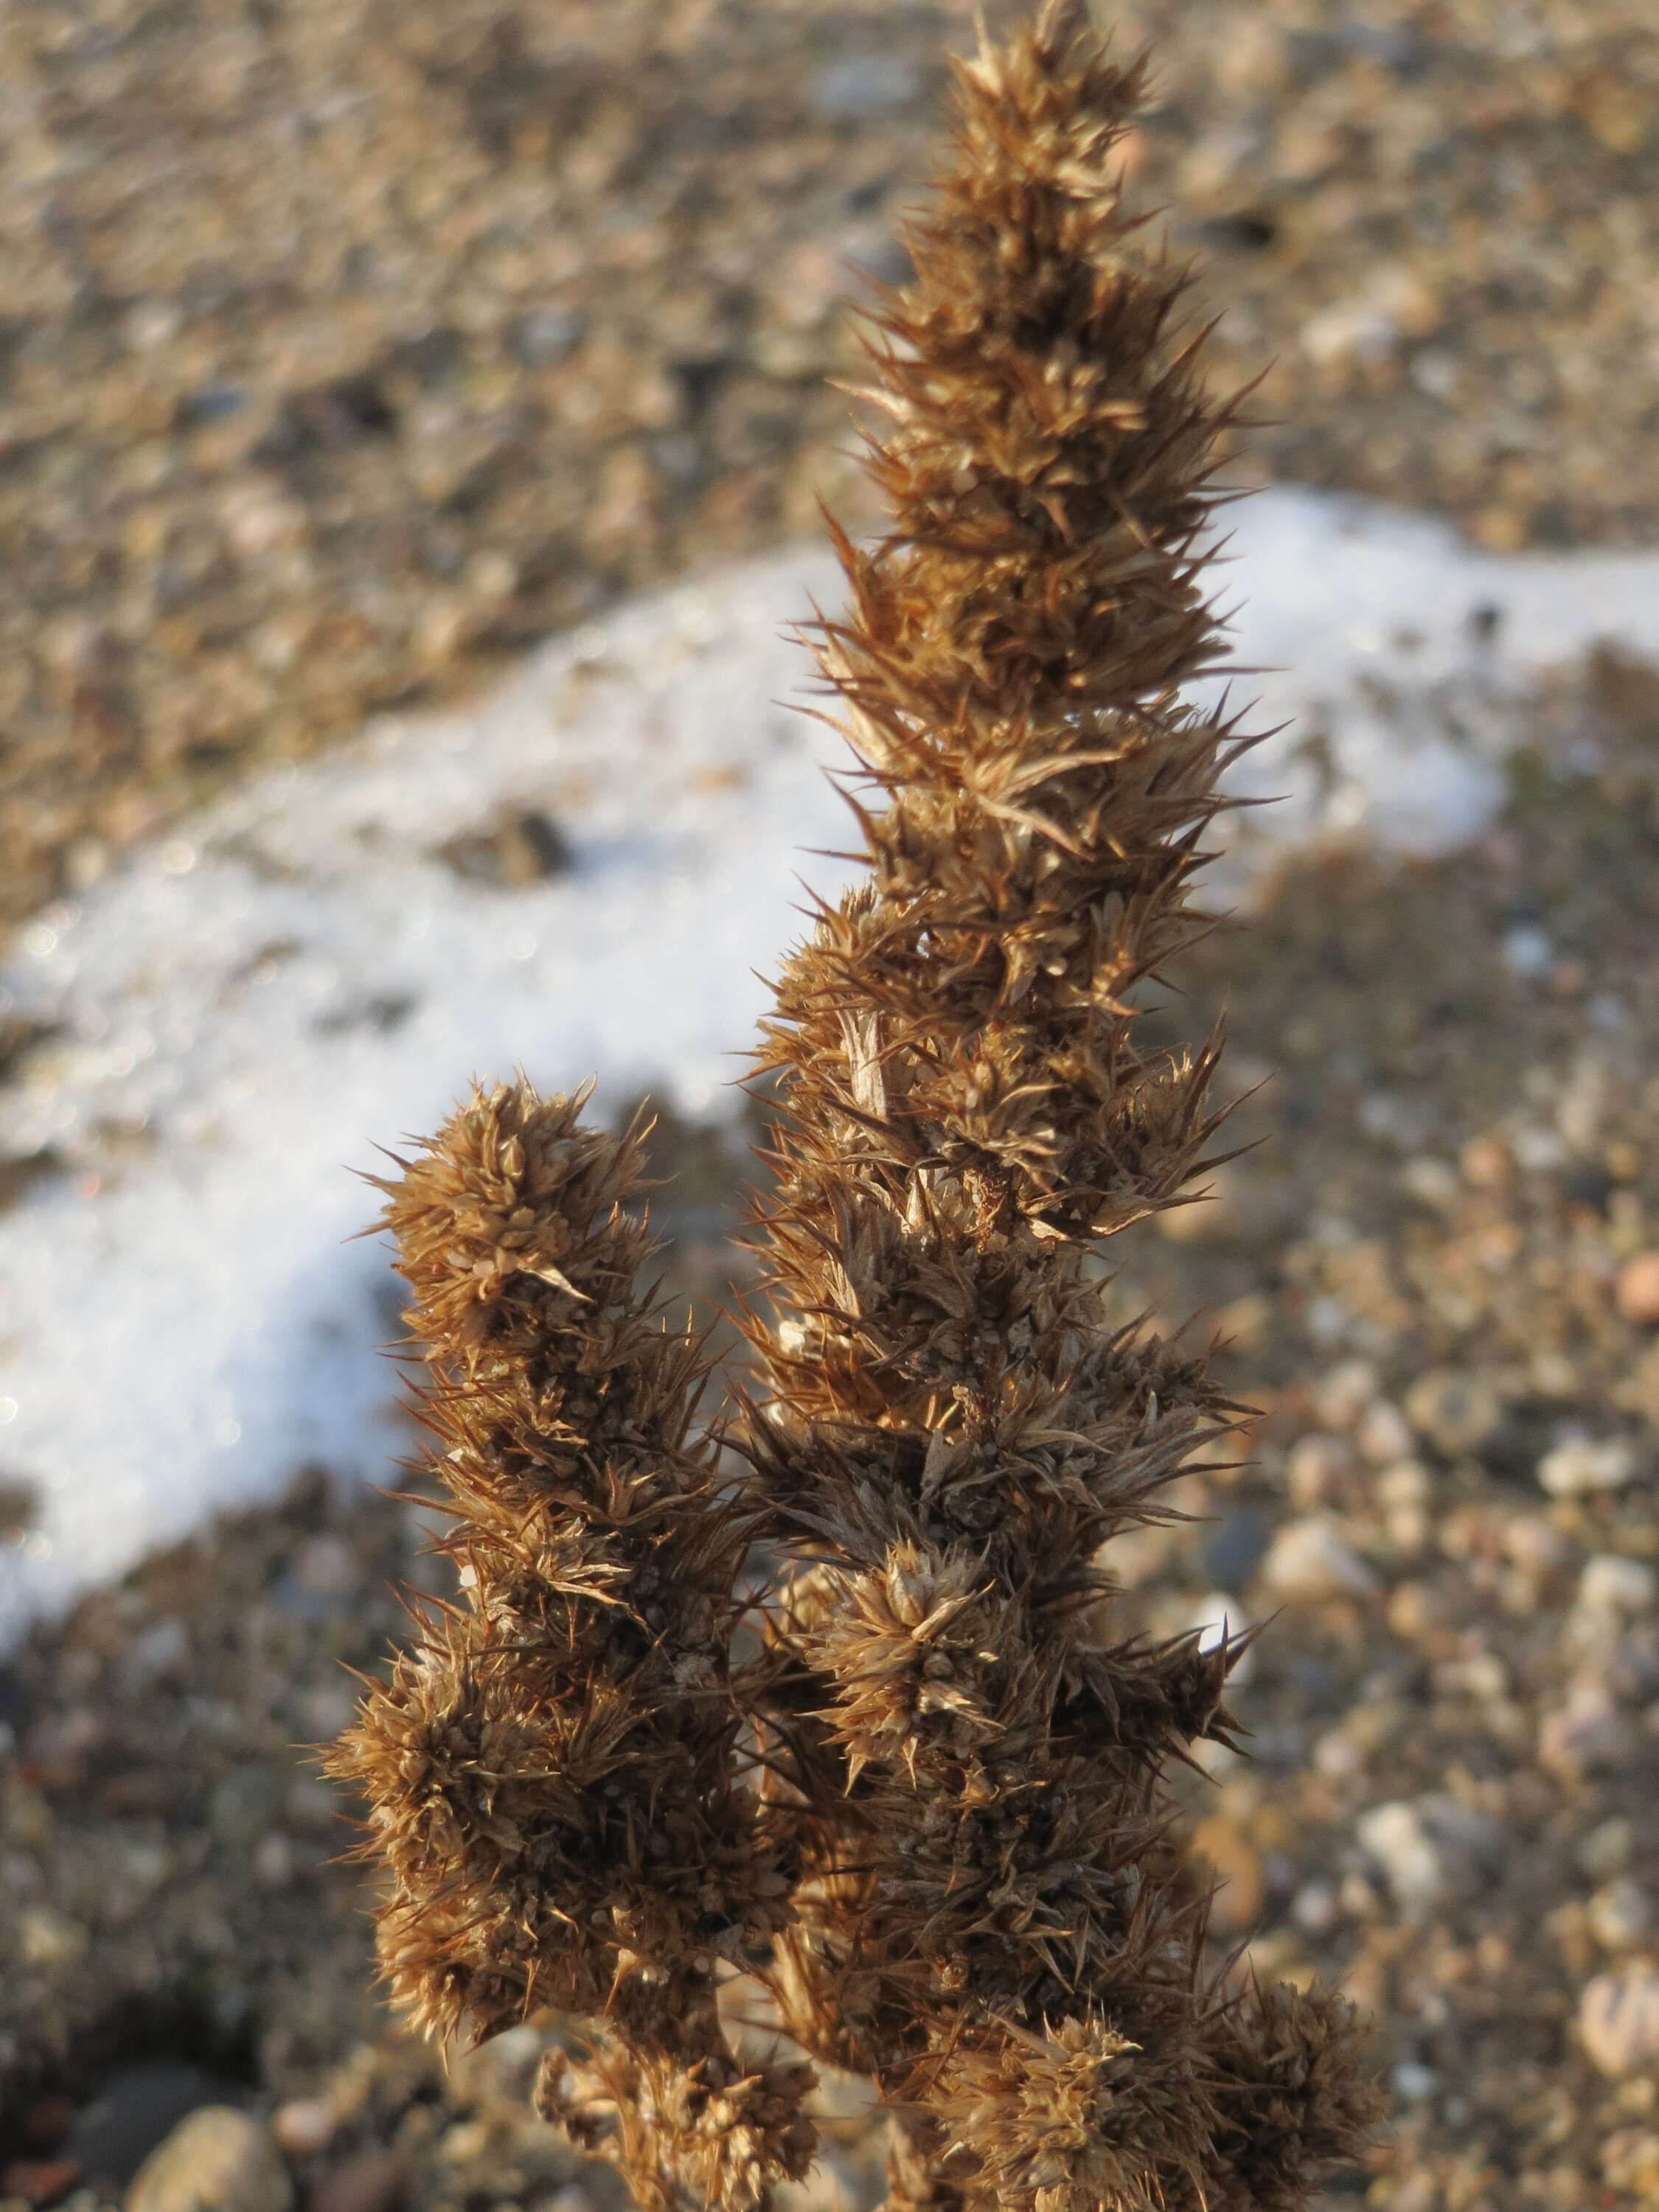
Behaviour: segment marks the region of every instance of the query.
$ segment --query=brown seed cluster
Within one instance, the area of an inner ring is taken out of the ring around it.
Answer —
[[[750,1522],[716,1487],[714,1441],[695,1419],[706,1370],[690,1336],[668,1328],[635,1283],[652,1246],[642,1218],[624,1209],[641,1182],[641,1126],[617,1138],[582,1126],[582,1097],[540,1102],[521,1084],[475,1094],[384,1189],[428,1371],[419,1397],[456,1523],[447,1542],[471,1604],[434,1610],[386,1686],[372,1686],[332,1765],[369,1796],[372,1849],[392,1875],[379,1938],[392,1996],[428,2032],[489,2035],[540,2003],[607,2021],[587,2082],[559,2085],[579,2130],[581,2099],[612,2086],[624,2113],[653,2112],[646,2141],[712,2200],[737,2206],[756,2200],[755,2174],[804,2172],[811,2148],[798,2113],[811,2071],[800,2064],[740,2081],[714,2010],[717,1963],[743,1957],[779,1923],[787,1884],[762,1840],[734,1754],[742,1717],[730,1690],[728,1656]],[[657,2162],[624,2141],[642,2203]]]
[[[1115,154],[1142,89],[1061,4],[963,68],[954,153],[908,240],[918,275],[874,319],[866,344],[886,421],[871,451],[894,527],[872,551],[842,539],[850,611],[817,626],[817,657],[863,772],[854,801],[869,872],[787,963],[758,1060],[780,1102],[772,1188],[755,1224],[770,1298],[747,1322],[757,1363],[732,1435],[749,1472],[728,1495],[693,1426],[696,1353],[635,1297],[637,1132],[613,1140],[520,1088],[475,1097],[393,1185],[388,1209],[434,1376],[428,1398],[471,1599],[370,1698],[340,1765],[367,1784],[393,1882],[383,1943],[398,1994],[429,2026],[486,2031],[539,2002],[600,2022],[593,2061],[544,2082],[544,2106],[617,2160],[646,2206],[752,2206],[811,2159],[805,2065],[741,2069],[714,2005],[721,1961],[757,1978],[799,2052],[870,2075],[897,2114],[892,2203],[1066,2212],[1291,2207],[1363,2142],[1371,2109],[1345,2006],[1321,1992],[1231,1987],[1203,1970],[1207,1891],[1174,1837],[1164,1771],[1200,1740],[1228,1741],[1225,1682],[1238,1647],[1114,1635],[1111,1540],[1168,1514],[1167,1485],[1235,1415],[1192,1351],[1108,1321],[1095,1243],[1188,1194],[1218,1124],[1206,1100],[1214,1060],[1140,1048],[1136,1003],[1205,923],[1185,903],[1237,726],[1181,703],[1179,690],[1217,659],[1217,620],[1200,588],[1215,470],[1238,407],[1206,394],[1180,311],[1188,276],[1144,246],[1118,198]],[[729,1663],[741,1555],[759,1540],[779,1564],[757,1658]]]

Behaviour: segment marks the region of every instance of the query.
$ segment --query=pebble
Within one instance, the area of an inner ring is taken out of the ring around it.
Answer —
[[[1376,1367],[1368,1360],[1354,1359],[1338,1362],[1321,1378],[1315,1389],[1315,1405],[1319,1419],[1327,1427],[1340,1431],[1352,1427],[1379,1392],[1380,1380]]]
[[[388,2212],[402,2193],[405,2178],[403,2162],[394,2153],[367,2152],[350,2159],[322,2178],[310,2194],[309,2212]]]
[[[1372,1568],[1344,1540],[1329,1520],[1313,1515],[1288,1523],[1275,1535],[1262,1567],[1263,1578],[1277,1595],[1289,1601],[1313,1602],[1344,1596],[1373,1595],[1379,1585]]]
[[[1632,1877],[1624,1875],[1594,1893],[1586,1907],[1589,1930],[1604,1948],[1615,1951],[1630,1949],[1645,1942],[1654,1931],[1655,1919],[1652,1903],[1646,1891]]]
[[[1614,1554],[1596,1554],[1587,1561],[1580,1575],[1577,1603],[1582,1613],[1592,1620],[1611,1624],[1649,1613],[1659,1601],[1659,1572],[1649,1563]]]
[[[1487,1136],[1476,1138],[1465,1146],[1460,1156],[1460,1164],[1465,1180],[1474,1188],[1491,1190],[1504,1188],[1513,1177],[1515,1163],[1510,1147],[1500,1138]]]
[[[1292,1502],[1304,1510],[1336,1502],[1341,1493],[1345,1479],[1354,1465],[1351,1448],[1343,1437],[1316,1433],[1300,1437],[1291,1449],[1286,1459],[1286,1483]]]
[[[1317,1880],[1306,1884],[1297,1893],[1291,1907],[1291,1917],[1306,1933],[1317,1936],[1330,1933],[1342,1918],[1342,1906],[1339,1891],[1329,1882]]]
[[[296,1872],[296,1855],[292,1839],[279,1830],[271,1830],[260,1838],[250,1858],[250,1869],[256,1884],[264,1888],[281,1889],[289,1885]]]
[[[509,2104],[520,2104],[528,2100],[538,2068],[549,2046],[549,2037],[541,2028],[526,2022],[494,2036],[452,2062],[451,2078],[464,2098],[490,2098]]]
[[[1538,1759],[1547,1770],[1570,1782],[1588,1772],[1615,1771],[1631,1761],[1636,1747],[1634,1730],[1620,1711],[1604,1685],[1591,1676],[1574,1680],[1565,1700],[1544,1715],[1538,1731]]]
[[[1495,1824],[1447,1794],[1436,1792],[1416,1800],[1395,1800],[1371,1808],[1358,1817],[1354,1828],[1359,1842],[1384,1873],[1400,1910],[1409,1918],[1427,1918],[1442,1902],[1470,1888],[1479,1877],[1481,1863],[1501,1847],[1501,1835]]]
[[[1586,2053],[1600,2072],[1613,2080],[1627,2079],[1659,2066],[1659,1968],[1644,1960],[1633,1961],[1594,1978],[1583,1990],[1578,2013],[1578,2030]]]
[[[337,2118],[331,2106],[324,2099],[292,2100],[278,2106],[272,2118],[272,2131],[278,2146],[291,2157],[312,2156],[325,2148],[337,2130]]]
[[[1441,2086],[1441,2077],[1436,2070],[1417,2061],[1404,2061],[1395,2068],[1392,2078],[1395,2094],[1403,2102],[1418,2103],[1428,2100],[1437,2094]]]
[[[90,1940],[86,1928],[46,1905],[27,1906],[17,1917],[18,1953],[23,1964],[51,1974],[74,1965],[85,1955]]]
[[[1572,1547],[1541,1511],[1516,1514],[1504,1526],[1502,1540],[1506,1555],[1525,1575],[1540,1580],[1567,1565],[1572,1555]]]
[[[362,1565],[352,1547],[337,1534],[323,1532],[308,1539],[299,1549],[292,1571],[299,1588],[310,1594],[326,1597],[347,1597],[362,1588]]]
[[[1626,1319],[1640,1327],[1659,1326],[1659,1251],[1646,1251],[1634,1255],[1624,1264],[1617,1278],[1615,1293],[1617,1306]]]
[[[1549,1495],[1563,1498],[1581,1497],[1623,1487],[1637,1473],[1637,1455],[1630,1442],[1621,1437],[1599,1439],[1573,1437],[1557,1445],[1539,1462],[1537,1479]]]
[[[1611,2188],[1626,2192],[1634,2203],[1647,2207],[1659,2203],[1659,2134],[1634,2129],[1620,2130],[1608,2137],[1602,2148],[1601,2161],[1601,2176]]]
[[[1217,1926],[1233,1934],[1241,1934],[1255,1922],[1266,1899],[1266,1881],[1261,1858],[1239,1825],[1225,1814],[1218,1813],[1197,1822],[1190,1838],[1194,1850],[1208,1861],[1220,1880],[1212,1906]]]
[[[76,2160],[64,2159],[13,2160],[0,2171],[0,2200],[20,2200],[30,2206],[46,2206],[61,2197],[81,2179],[82,2170]]]
[[[1604,1881],[1623,1873],[1631,1862],[1635,1848],[1635,1828],[1629,1817],[1616,1815],[1599,1823],[1579,1844],[1575,1857],[1582,1871],[1592,1880]]]
[[[1400,1409],[1386,1400],[1377,1400],[1366,1409],[1356,1431],[1356,1443],[1362,1458],[1373,1466],[1382,1467],[1409,1458],[1413,1449],[1414,1437]]]
[[[1477,1450],[1492,1436],[1502,1422],[1504,1408],[1497,1392],[1484,1378],[1452,1370],[1435,1370],[1425,1374],[1412,1386],[1405,1402],[1405,1414],[1413,1427],[1447,1458],[1456,1458]]]
[[[229,2106],[206,2106],[190,2114],[149,2157],[133,2180],[126,2199],[126,2212],[289,2212],[293,2201],[292,2185],[270,2133],[248,2115]]]

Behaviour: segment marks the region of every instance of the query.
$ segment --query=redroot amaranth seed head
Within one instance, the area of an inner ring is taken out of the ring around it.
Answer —
[[[1218,656],[1201,544],[1236,405],[1205,392],[1182,307],[1188,276],[1148,246],[1120,202],[1115,152],[1142,88],[1061,6],[962,67],[953,149],[908,239],[916,279],[872,318],[866,344],[884,423],[870,453],[894,526],[872,550],[838,537],[849,610],[816,626],[817,661],[865,779],[855,805],[869,872],[786,963],[757,1060],[780,1101],[772,1188],[755,1218],[770,1309],[747,1320],[757,1365],[732,1433],[748,1474],[724,1485],[696,1411],[700,1359],[634,1287],[648,1246],[636,1197],[641,1131],[609,1138],[520,1085],[475,1095],[385,1189],[429,1374],[423,1412],[439,1442],[468,1604],[434,1615],[335,1757],[371,1800],[371,1847],[391,1874],[380,1944],[395,1995],[428,2027],[485,2033],[542,2003],[591,2023],[590,2058],[545,2070],[541,2108],[620,2167],[647,2212],[753,2212],[812,2160],[811,2060],[866,2073],[896,2112],[890,2203],[1036,2212],[1286,2212],[1362,2146],[1373,2112],[1346,2007],[1320,1992],[1225,1988],[1201,1971],[1209,1889],[1179,1848],[1163,1777],[1194,1741],[1229,1740],[1224,1686],[1239,1647],[1126,1640],[1113,1631],[1112,1539],[1166,1514],[1166,1486],[1235,1416],[1194,1355],[1105,1318],[1095,1245],[1190,1192],[1218,1127],[1206,1100],[1215,1060],[1141,1048],[1136,995],[1205,926],[1186,902],[1237,728],[1178,696]],[[726,2030],[715,1993],[737,1969],[761,1989],[785,2038],[761,2061]],[[776,1566],[758,1657],[732,1665],[739,1566],[757,1542]]]

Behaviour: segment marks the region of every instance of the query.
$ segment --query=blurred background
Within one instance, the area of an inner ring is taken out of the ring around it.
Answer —
[[[731,1243],[754,1132],[729,1085],[799,898],[799,848],[845,842],[817,771],[834,741],[779,704],[803,679],[785,628],[836,591],[817,507],[874,526],[854,463],[851,306],[908,268],[896,227],[925,175],[966,7],[763,0],[11,0],[0,63],[0,2207],[608,2212],[615,2195],[522,2110],[546,2023],[448,2059],[402,2040],[379,2010],[350,1828],[304,1747],[333,1735],[401,1621],[395,1584],[441,1591],[428,1507],[376,1491],[411,1443],[386,1360],[398,1304],[355,1170],[435,1119],[473,1074],[599,1082],[606,1116],[654,1092],[670,1285],[712,1312],[746,1265]],[[1659,39],[1647,0],[1139,0],[1110,16],[1125,51],[1153,42],[1158,88],[1125,166],[1199,279],[1217,381],[1263,378],[1225,597],[1267,720],[1297,717],[1254,774],[1287,804],[1234,844],[1217,893],[1249,925],[1212,938],[1152,1023],[1178,1038],[1226,1012],[1240,1135],[1268,1140],[1114,1261],[1125,1309],[1225,1335],[1224,1378],[1261,1414],[1236,1462],[1186,1479],[1194,1524],[1123,1545],[1124,1616],[1157,1632],[1279,1614],[1239,1694],[1252,1745],[1190,1784],[1199,1843],[1224,1879],[1215,1935],[1264,1973],[1341,1980],[1375,2020],[1394,2108],[1388,2141],[1329,2200],[1421,2212],[1659,2204]],[[879,2121],[826,2084],[830,2155],[794,2212],[861,2212],[880,2195]]]

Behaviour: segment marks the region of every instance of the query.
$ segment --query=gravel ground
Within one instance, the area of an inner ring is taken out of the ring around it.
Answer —
[[[1659,1854],[1649,1813],[1659,1787],[1659,1100],[1658,677],[1602,659],[1525,708],[1508,814],[1477,850],[1386,873],[1356,854],[1296,863],[1248,933],[1222,933],[1188,967],[1189,995],[1156,1019],[1194,1036],[1225,1006],[1237,1050],[1240,1135],[1268,1140],[1221,1176],[1216,1200],[1121,1243],[1123,1304],[1226,1333],[1225,1379],[1261,1413],[1243,1462],[1189,1478],[1183,1502],[1202,1522],[1121,1545],[1124,1618],[1167,1632],[1224,1611],[1272,1624],[1238,1700],[1254,1741],[1192,1790],[1199,1843],[1224,1878],[1216,1936],[1266,1972],[1339,1978],[1373,2017],[1395,2108],[1390,2140],[1336,2197],[1401,2212],[1635,2212],[1659,2188]],[[496,2057],[446,2069],[385,2029],[372,2010],[361,1878],[329,1857],[349,1835],[296,1743],[331,1735],[351,1701],[339,1662],[373,1667],[395,1618],[390,1577],[431,1583],[422,1507],[371,1495],[337,1498],[319,1478],[281,1508],[229,1522],[31,1638],[3,1681],[16,1753],[5,1771],[0,1941],[19,1964],[0,1992],[11,2094],[0,2197],[103,2204],[173,2112],[155,2058],[253,2118],[262,2154],[321,2212],[611,2205],[604,2176],[578,2167],[513,2101],[513,2087],[557,2023],[532,2024]],[[663,1133],[674,1283],[700,1297],[722,1296],[740,1267],[723,1239],[743,1170],[725,1139],[685,1127]],[[843,2138],[810,2205],[864,2209],[878,2193],[878,2131],[836,2087]]]
[[[947,52],[966,40],[967,0],[294,0],[277,9],[240,0],[15,0],[0,70],[0,227],[9,274],[0,335],[0,533],[10,588],[0,616],[0,924],[97,878],[119,848],[254,759],[298,755],[382,707],[451,692],[488,662],[649,578],[812,526],[820,491],[855,517],[843,399],[823,380],[850,363],[842,306],[866,272],[902,275],[892,226],[927,158]],[[1180,246],[1207,256],[1220,376],[1267,374],[1257,462],[1276,474],[1449,509],[1489,546],[1654,535],[1659,417],[1659,44],[1643,0],[1127,0],[1121,33],[1158,42],[1162,93],[1131,153]]]
[[[892,217],[917,176],[956,6],[623,0],[525,5],[18,0],[0,70],[7,314],[0,328],[0,525],[12,586],[0,622],[0,922],[97,878],[118,848],[247,765],[318,745],[376,706],[449,692],[490,659],[653,576],[809,528],[819,489],[857,514],[843,459],[846,260],[893,276]],[[1256,927],[1202,951],[1171,1027],[1229,1008],[1243,1131],[1272,1140],[1226,1172],[1217,1203],[1124,1245],[1124,1303],[1218,1317],[1237,1390],[1262,1409],[1249,1462],[1190,1481],[1201,1528],[1148,1539],[1126,1562],[1125,1613],[1157,1626],[1282,1608],[1242,1693],[1254,1753],[1194,1790],[1200,1841],[1225,1879],[1217,1935],[1274,1972],[1338,1975],[1375,2016],[1395,2101],[1391,2141],[1338,2197],[1401,2212],[1620,2212],[1659,2201],[1659,678],[1603,659],[1532,703],[1509,817],[1477,852],[1386,875],[1353,855],[1291,871]],[[351,1836],[302,1749],[334,1731],[398,1620],[392,1582],[432,1586],[420,1504],[335,1492],[316,1471],[282,1507],[226,1522],[33,1637],[0,1672],[0,2208],[112,2205],[157,2142],[134,2212],[181,2212],[205,2163],[227,2212],[619,2211],[613,2191],[525,2116],[519,2093],[552,2022],[449,2066],[392,2034],[375,2007]],[[1125,26],[1160,36],[1163,94],[1133,154],[1179,240],[1210,255],[1222,374],[1269,371],[1255,466],[1449,510],[1486,545],[1655,536],[1659,525],[1659,51],[1641,0],[1137,0]],[[665,1132],[675,1281],[718,1297],[737,1264],[723,1238],[741,1168],[718,1137]],[[838,2141],[811,2208],[872,2203],[880,2130],[834,2085]],[[183,2135],[168,2131],[192,2105],[241,2116]]]

